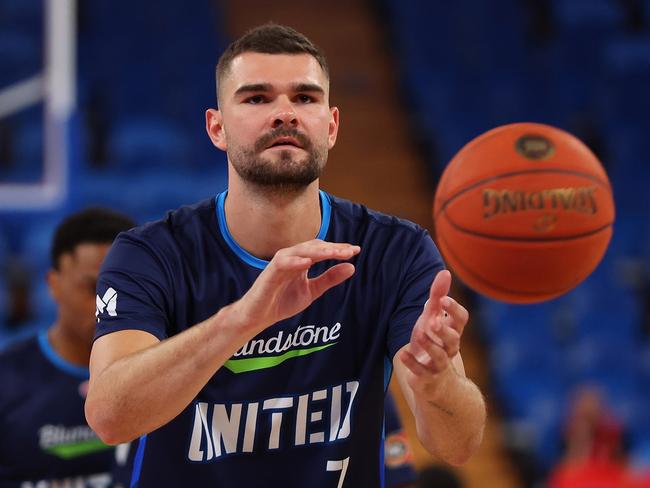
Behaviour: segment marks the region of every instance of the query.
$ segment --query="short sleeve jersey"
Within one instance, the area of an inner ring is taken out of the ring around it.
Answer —
[[[113,448],[102,443],[86,423],[84,412],[84,402],[87,389],[88,369],[69,364],[55,352],[48,342],[46,332],[12,344],[0,354],[0,488],[45,488],[67,486],[83,488],[107,488],[111,486],[110,470],[113,462]]]
[[[212,377],[190,405],[166,425],[140,439],[134,459],[131,487],[176,486],[248,487],[269,486],[328,488],[383,485],[383,401],[394,355],[407,341],[426,300],[435,274],[444,267],[439,254],[427,231],[412,223],[370,210],[363,206],[320,192],[322,222],[318,239],[360,245],[361,253],[351,260],[357,269],[353,277],[328,291],[299,314],[275,324],[244,344]],[[226,191],[215,198],[168,213],[166,218],[119,235],[104,262],[98,283],[97,337],[125,329],[141,329],[163,340],[183,332],[244,295],[268,263],[245,252],[231,236],[225,217],[224,206]],[[327,261],[313,265],[309,274],[315,277],[335,263]]]

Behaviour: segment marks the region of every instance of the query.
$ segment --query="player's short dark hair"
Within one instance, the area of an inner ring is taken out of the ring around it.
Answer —
[[[61,256],[73,252],[78,245],[87,243],[96,244],[111,244],[120,232],[130,229],[136,225],[132,219],[125,215],[106,208],[92,207],[72,214],[65,218],[56,228],[52,242],[50,254],[52,267],[58,270]]]
[[[234,58],[243,53],[248,52],[267,54],[308,54],[314,57],[321,67],[327,78],[329,78],[329,68],[323,51],[304,35],[290,27],[274,23],[268,23],[247,31],[244,35],[230,44],[219,58],[216,68],[217,99],[219,95],[219,86],[224,77],[228,72]]]

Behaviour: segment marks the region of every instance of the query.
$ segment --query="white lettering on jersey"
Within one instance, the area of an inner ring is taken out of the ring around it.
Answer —
[[[96,297],[96,316],[99,321],[99,315],[104,312],[105,308],[109,316],[116,316],[117,314],[116,310],[117,306],[117,292],[110,286],[101,299],[98,294]]]
[[[190,461],[201,462],[216,460],[224,455],[238,453],[251,453],[257,450],[275,449],[328,442],[344,439],[350,435],[354,401],[359,385],[359,381],[349,381],[343,384],[301,395],[276,397],[257,402],[243,403],[234,403],[228,408],[227,404],[199,402],[195,403],[193,426],[187,456]],[[282,428],[283,422],[290,422],[295,432],[290,436],[283,436]],[[270,425],[267,438],[259,439],[260,425],[265,428]],[[329,413],[329,422],[323,420],[325,412]],[[243,437],[240,441],[240,434],[243,430]]]
[[[28,481],[21,483],[20,487],[23,488],[109,488],[111,485],[111,475],[103,473],[82,477],[68,478],[56,480],[42,480],[34,482]]]
[[[66,427],[62,425],[52,425],[48,424],[42,426],[39,430],[39,446],[45,450],[63,444],[72,444],[90,440],[98,439],[94,431],[86,425],[82,425],[71,427]]]
[[[234,355],[235,358],[265,354],[278,354],[289,350],[293,348],[327,344],[337,340],[340,335],[341,323],[337,323],[330,327],[326,326],[307,325],[299,326],[296,330],[285,335],[285,331],[279,331],[276,336],[266,339],[254,339],[248,342],[237,351]]]

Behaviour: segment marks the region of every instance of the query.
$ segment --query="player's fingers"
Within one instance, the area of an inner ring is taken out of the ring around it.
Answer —
[[[450,360],[445,349],[436,343],[430,341],[424,345],[424,354],[421,352],[413,354],[423,366],[431,373],[437,373],[443,371],[448,365]],[[419,359],[423,357],[427,357],[425,361]]]
[[[429,300],[434,308],[437,310],[440,306],[440,299],[448,294],[450,289],[451,283],[451,273],[447,270],[440,270],[435,277],[430,289],[430,295]]]
[[[452,327],[448,326],[442,326],[436,334],[441,340],[443,344],[443,348],[446,352],[448,357],[451,358],[455,356],[459,352],[460,344],[460,335],[458,331]]]
[[[401,350],[400,359],[402,362],[414,375],[419,376],[426,374],[428,370],[425,366],[422,365],[408,349]]]
[[[272,266],[279,271],[286,272],[298,271],[305,270],[309,269],[313,263],[310,258],[292,255],[286,255],[278,255],[273,261]]]
[[[304,257],[309,257],[314,263],[328,259],[334,259],[345,260],[349,259],[360,252],[360,246],[344,243],[339,243],[329,242],[315,239],[313,240],[304,242],[291,247],[278,251],[279,254],[292,255]]]
[[[315,299],[319,297],[329,289],[341,283],[351,277],[355,271],[355,267],[350,263],[339,263],[330,268],[319,276],[309,280],[312,295]]]
[[[468,310],[451,297],[446,296],[440,299],[440,304],[443,311],[447,313],[449,317],[444,322],[452,327],[461,335],[463,334],[464,328],[467,323],[469,318],[469,314]]]
[[[429,370],[437,371],[443,369],[448,361],[448,357],[443,340],[435,333],[430,330],[426,331],[424,327],[414,328],[409,346],[409,350],[418,361]]]

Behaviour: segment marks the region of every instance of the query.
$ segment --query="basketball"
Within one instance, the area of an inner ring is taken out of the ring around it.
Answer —
[[[502,301],[516,303],[532,303],[554,298],[570,290],[584,280],[596,267],[605,253],[611,237],[615,211],[611,187],[605,170],[590,149],[573,135],[554,127],[533,123],[515,123],[493,129],[472,140],[457,153],[444,170],[435,194],[433,214],[438,244],[448,265],[466,285],[483,294]]]

